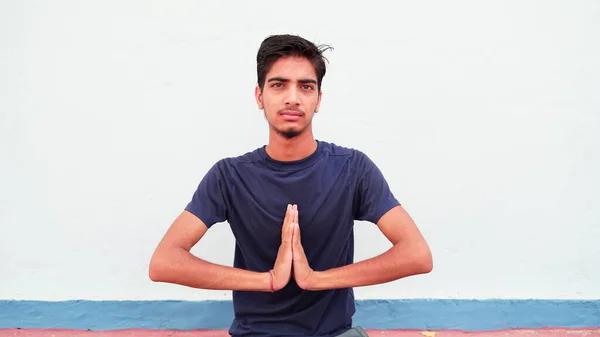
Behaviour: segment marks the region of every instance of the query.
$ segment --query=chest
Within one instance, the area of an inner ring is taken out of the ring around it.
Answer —
[[[328,164],[295,171],[276,171],[253,169],[234,171],[236,183],[230,187],[229,202],[232,206],[229,222],[234,234],[260,237],[265,243],[277,245],[281,238],[281,230],[287,204],[297,204],[299,211],[299,222],[303,241],[318,243],[335,234],[345,235],[350,232],[353,224],[353,204],[356,180],[351,169],[342,163],[336,165]]]

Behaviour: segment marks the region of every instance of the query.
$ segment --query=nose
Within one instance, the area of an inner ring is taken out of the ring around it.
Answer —
[[[286,93],[285,100],[285,104],[288,105],[292,105],[296,106],[300,104],[299,97],[298,89],[294,86],[290,86]]]

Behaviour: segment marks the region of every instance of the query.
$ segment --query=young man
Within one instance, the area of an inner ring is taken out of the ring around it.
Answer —
[[[321,86],[326,70],[323,52],[329,47],[318,47],[299,36],[279,35],[264,39],[257,54],[258,85],[255,90],[256,100],[269,125],[269,140],[267,145],[237,157],[223,159],[217,162],[202,179],[185,210],[177,217],[159,244],[151,260],[149,273],[152,280],[205,289],[233,290],[233,303],[235,318],[230,328],[231,336],[336,336],[351,330],[355,308],[352,288],[389,282],[412,275],[427,273],[432,270],[432,257],[429,247],[415,224],[394,196],[377,166],[363,152],[314,139],[312,129],[312,117],[318,111],[322,96]],[[234,267],[213,264],[192,255],[190,250],[214,223],[228,221],[236,240]],[[353,225],[355,220],[365,220],[375,224],[394,246],[382,254],[356,264],[353,260],[354,248]]]

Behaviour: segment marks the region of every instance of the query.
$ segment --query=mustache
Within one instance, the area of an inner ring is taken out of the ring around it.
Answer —
[[[305,112],[299,108],[295,107],[291,108],[287,108],[281,109],[278,111],[278,114],[281,114],[286,111],[292,111],[297,112],[303,114],[305,114]]]

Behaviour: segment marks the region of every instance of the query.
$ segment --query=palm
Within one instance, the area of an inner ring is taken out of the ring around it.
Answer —
[[[311,275],[313,271],[309,264],[301,242],[301,238],[300,229],[296,211],[296,217],[294,222],[293,239],[293,270],[294,278],[299,287],[305,289],[309,287],[309,280]]]
[[[288,206],[282,227],[282,231],[281,242],[272,272],[273,272],[273,290],[278,290],[284,288],[291,278],[291,273],[293,261],[292,243],[293,235],[293,220],[296,218],[294,214],[296,208],[289,205]]]
[[[293,262],[292,257],[291,243],[282,243],[278,252],[278,256],[275,262],[273,270],[273,277],[274,275],[273,283],[275,290],[281,289],[288,283],[291,278],[291,271]]]

